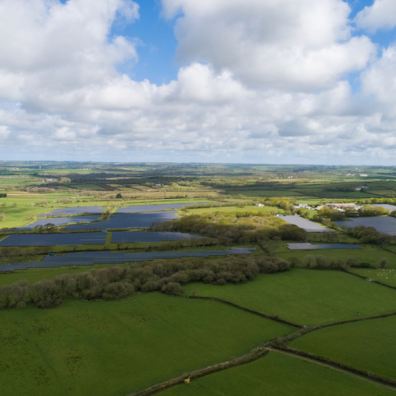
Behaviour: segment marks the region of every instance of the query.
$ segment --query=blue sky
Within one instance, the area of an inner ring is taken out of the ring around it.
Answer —
[[[178,67],[175,56],[177,45],[173,29],[173,21],[167,21],[162,15],[161,4],[159,0],[147,0],[145,1],[136,1],[139,4],[140,16],[139,20],[130,24],[114,24],[112,31],[112,35],[120,35],[128,37],[137,41],[138,45],[139,62],[134,66],[132,70],[124,69],[131,77],[137,80],[142,80],[147,79],[157,84],[162,84],[176,78]]]
[[[386,47],[390,44],[396,40],[396,29],[392,29],[390,30],[386,29],[382,29],[378,31],[370,34],[371,38],[382,47]],[[374,0],[348,0],[348,4],[349,4],[351,8],[351,12],[350,16],[352,20],[360,11],[366,7],[373,6]],[[356,34],[361,34],[366,33],[360,29],[356,29]]]

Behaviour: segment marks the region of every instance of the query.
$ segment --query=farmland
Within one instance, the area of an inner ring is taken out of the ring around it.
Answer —
[[[122,394],[148,386],[151,382],[166,379],[183,370],[188,370],[226,359],[244,352],[256,344],[287,332],[288,328],[215,303],[183,300],[152,294],[114,302],[92,303],[69,303],[59,309],[47,311],[32,309],[2,312],[2,322],[8,325],[0,330],[0,339],[8,344],[2,348],[1,371],[2,395],[33,393],[39,388],[42,395],[65,394],[85,395],[92,392],[97,395]],[[23,370],[25,380],[21,383],[19,374]],[[58,394],[60,386],[64,391]],[[25,357],[20,361],[19,354]],[[228,336],[224,337],[227,328]]]
[[[186,287],[186,294],[193,295],[220,298],[260,312],[272,314],[302,325],[323,323],[357,318],[396,310],[395,293],[380,286],[359,280],[347,274],[335,271],[311,270],[304,270],[296,269],[288,272],[268,276],[264,275],[253,281],[242,285],[232,285],[218,286],[193,284]],[[367,295],[371,296],[369,301],[364,300]]]
[[[354,323],[345,324],[341,326],[327,328],[311,334],[306,335],[291,343],[293,347],[331,358],[333,360],[345,363],[351,366],[388,377],[396,380],[396,368],[394,364],[396,353],[395,344],[392,339],[396,329],[396,321],[395,317],[384,318]],[[370,347],[375,345],[375,351]]]
[[[144,389],[165,395],[302,395],[391,395],[396,389],[394,336],[396,312],[396,240],[394,236],[392,205],[396,204],[396,172],[391,168],[312,167],[306,166],[61,163],[32,163],[0,163],[0,290],[1,340],[0,372],[1,394],[7,396],[23,394],[58,395],[144,395]],[[351,229],[338,226],[338,218],[377,221],[376,205],[385,205],[387,212],[380,215],[392,229],[387,234],[371,228]]]
[[[189,385],[181,385],[168,391],[163,392],[163,396],[178,396],[219,395],[238,396],[244,392],[252,396],[260,396],[264,394],[269,396],[288,395],[313,395],[321,388],[321,395],[330,396],[336,395],[367,396],[377,395],[382,396],[394,394],[392,390],[382,388],[352,376],[344,375],[330,369],[275,352],[270,352],[268,356],[256,362],[200,379]]]

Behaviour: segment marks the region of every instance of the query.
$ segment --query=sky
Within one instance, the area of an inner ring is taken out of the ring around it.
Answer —
[[[0,160],[59,160],[137,162],[146,161],[368,165],[396,165],[396,0],[390,0],[21,0],[0,0]]]

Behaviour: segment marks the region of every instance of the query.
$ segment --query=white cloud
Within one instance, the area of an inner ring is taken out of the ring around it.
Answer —
[[[391,48],[367,65],[375,47],[368,37],[353,37],[348,19],[349,8],[342,0],[265,0],[163,0],[168,17],[182,11],[176,27],[183,63],[173,81],[159,86],[149,81],[137,81],[119,71],[118,65],[128,62],[139,62],[134,42],[124,37],[113,37],[109,34],[114,24],[132,23],[139,15],[138,5],[129,0],[69,0],[65,5],[53,0],[0,0],[0,153],[0,158],[15,158],[19,155],[33,158],[135,160],[171,159],[220,161],[375,162],[379,155],[385,161],[393,161],[396,150],[394,142],[396,90],[395,73],[395,50]],[[362,92],[355,92],[344,77],[345,73],[363,70]]]
[[[396,0],[375,0],[373,4],[364,8],[356,17],[356,21],[359,27],[373,31],[384,29],[390,29],[396,27]]]
[[[305,0],[216,0],[162,0],[168,17],[182,12],[177,21],[176,33],[179,43],[179,55],[184,62],[203,61],[213,64],[217,70],[230,69],[236,77],[253,86],[261,85],[287,89],[316,89],[329,86],[346,73],[364,68],[374,51],[374,46],[367,37],[351,37],[348,15],[350,10],[347,4],[340,0],[323,0],[319,1]]]
[[[0,27],[0,73],[12,73],[15,80],[24,72],[32,84],[40,83],[45,79],[45,88],[68,88],[101,81],[110,74],[115,72],[115,66],[125,61],[138,58],[133,43],[129,42],[123,37],[116,37],[109,43],[108,36],[112,24],[115,20],[116,12],[121,6],[125,7],[125,1],[117,0],[98,1],[92,0],[72,0],[63,5],[55,0],[1,0],[0,5],[1,22]]]
[[[8,126],[0,125],[0,140],[2,140],[8,137],[10,133]]]
[[[394,116],[396,122],[396,44],[384,50],[379,60],[371,65],[364,73],[362,77],[363,88],[365,93],[374,97],[377,104],[378,104],[379,110],[382,110],[386,114]]]

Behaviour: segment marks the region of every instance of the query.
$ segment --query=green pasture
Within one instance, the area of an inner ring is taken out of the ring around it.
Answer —
[[[186,208],[179,212],[184,216],[199,216],[203,222],[210,224],[233,226],[244,226],[252,228],[261,229],[277,228],[285,223],[284,221],[277,217],[276,214],[284,213],[284,210],[271,206],[265,206],[261,207],[249,205],[247,206],[234,206],[214,207],[191,209]]]
[[[227,206],[219,207],[197,208],[187,208],[183,210],[189,215],[209,216],[213,215],[238,217],[259,216],[269,216],[279,214],[285,212],[283,210],[276,207],[270,206],[265,206],[261,207],[255,206],[249,205],[251,206]]]
[[[245,353],[258,344],[291,331],[288,327],[218,303],[203,301],[194,301],[178,297],[171,297],[159,294],[145,294],[117,301],[97,302],[69,302],[55,309],[43,310],[32,308],[1,312],[0,341],[2,346],[0,357],[1,396],[30,395],[104,395],[124,395],[188,371],[226,360]]]
[[[299,324],[316,324],[363,317],[376,314],[385,313],[396,309],[396,296],[395,291],[376,285],[339,271],[295,269],[287,272],[268,275],[263,275],[252,281],[241,285],[230,285],[218,286],[203,284],[193,284],[185,286],[186,293],[192,295],[216,297],[265,313],[278,316]]]
[[[367,269],[353,268],[352,271],[353,272],[366,277],[369,279],[374,280],[396,287],[396,269],[394,268],[376,269]]]
[[[238,396],[246,395],[253,396],[315,396],[319,395],[324,396],[382,396],[393,395],[394,391],[367,381],[360,378],[300,359],[292,357],[276,352],[270,352],[268,355],[254,362],[210,375],[193,381],[189,384],[180,385],[159,394],[163,396]]]
[[[4,198],[0,199],[0,228],[9,228],[27,225],[28,224],[34,222],[40,214],[48,213],[52,210],[67,206],[71,206],[82,200],[83,196],[77,198],[68,193],[13,193]]]
[[[396,379],[396,344],[395,340],[396,328],[396,317],[387,317],[389,318],[370,320],[347,324],[323,329],[306,335],[297,339],[291,343],[292,347],[326,357],[331,359],[351,366],[363,370],[384,376],[389,378]],[[378,307],[378,311],[381,312],[381,307]],[[396,290],[394,293],[396,301]],[[369,294],[368,298],[373,298]]]
[[[393,267],[396,268],[396,253],[381,248],[381,247],[373,245],[361,245],[359,249],[331,249],[309,250],[290,250],[286,243],[270,244],[271,253],[276,256],[289,260],[295,258],[299,259],[303,262],[308,256],[320,256],[335,260],[340,260],[345,261],[348,259],[353,259],[362,264],[366,263],[370,265],[377,266],[382,259],[385,259],[388,263],[389,267]],[[350,243],[354,241],[346,241]]]
[[[24,270],[5,273],[0,273],[0,286],[8,285],[19,282],[27,282],[32,283],[37,282],[41,280],[53,278],[57,276],[67,274],[71,274],[88,271],[92,269],[98,268],[102,268],[104,266],[99,266],[79,267],[74,267],[48,268],[32,269]]]

